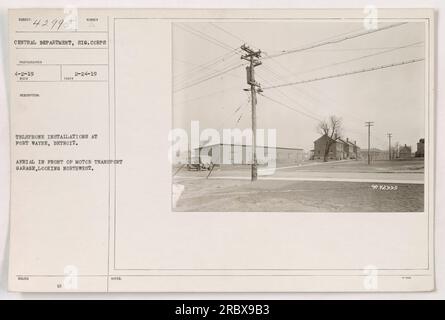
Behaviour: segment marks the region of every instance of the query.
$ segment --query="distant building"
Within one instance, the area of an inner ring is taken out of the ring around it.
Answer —
[[[415,157],[424,157],[424,146],[425,140],[423,137],[422,140],[421,138],[417,144],[417,151],[415,153]]]
[[[340,160],[344,159],[343,143],[335,139],[331,138],[326,134],[314,141],[314,160],[320,159],[324,159],[326,147],[330,142],[330,145],[327,158],[331,160]]]
[[[228,164],[252,164],[252,146],[248,145],[234,144],[221,144],[206,145],[198,148],[197,156],[199,157],[199,161],[203,163],[212,163],[217,165]],[[280,164],[296,164],[301,163],[304,159],[304,153],[303,149],[299,148],[275,147],[261,146],[257,146],[257,164],[266,164],[272,160]],[[226,157],[224,160],[224,152]]]
[[[313,160],[314,159],[315,151],[314,149],[313,149],[309,151],[309,160]]]
[[[359,149],[361,149],[356,145],[356,141],[352,142],[348,139],[350,138],[346,138],[346,141],[342,139],[339,139],[343,144],[344,159],[357,159],[359,153]]]
[[[408,146],[406,144],[400,148],[399,151],[399,158],[402,159],[408,159],[412,157],[411,148],[412,147]]]
[[[387,150],[383,150],[376,148],[370,148],[370,159],[371,161],[384,160],[389,160],[389,153]],[[367,158],[367,150],[364,150],[364,157]]]
[[[356,145],[356,141],[352,142],[347,138],[344,140],[340,138],[333,139],[326,134],[314,141],[314,148],[311,159],[324,159],[325,152],[327,144],[331,144],[329,148],[328,155],[327,159],[332,160],[357,159],[360,153],[360,148]]]

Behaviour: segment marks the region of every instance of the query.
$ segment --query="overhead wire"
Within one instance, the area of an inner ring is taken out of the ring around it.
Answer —
[[[308,83],[312,82],[341,77],[345,77],[345,76],[374,71],[404,65],[410,64],[422,61],[425,59],[423,58],[417,58],[415,59],[407,60],[395,63],[381,65],[374,67],[357,70],[331,75],[309,79],[301,80],[288,83],[280,84],[262,88],[265,90],[275,88],[295,85],[304,83]]]
[[[423,42],[415,42],[417,43],[413,43],[406,45],[400,46],[388,49],[374,53],[369,54],[353,58],[345,60],[330,64],[328,64],[299,72],[295,74],[296,73],[292,73],[293,76],[304,74],[311,72],[320,70],[335,66],[357,61],[368,58],[381,55],[384,54],[398,50],[408,48]]]
[[[271,89],[276,89],[283,96],[291,101],[296,102],[296,100],[284,93],[279,88],[329,79],[378,70],[418,62],[424,60],[424,58],[418,58],[369,68],[309,79],[267,86],[263,88],[264,90]],[[303,47],[280,52],[272,55],[267,55],[262,59],[277,62],[274,58],[284,55],[303,51],[341,42],[396,27],[406,24],[406,22],[386,26],[375,30],[371,30],[348,36],[342,38],[338,38],[340,35],[333,36],[324,41],[313,44]],[[195,71],[205,69],[209,69],[216,73],[202,76],[201,78],[178,89],[174,92],[180,91],[227,73],[243,65],[227,66],[223,70],[210,69],[208,66],[209,63],[222,63],[213,59],[213,61],[196,67]],[[329,65],[321,66],[312,70],[303,71],[301,74],[359,60],[393,51],[410,46],[418,45],[420,42],[406,46],[375,48],[364,48],[342,49],[345,50],[364,50],[385,49],[384,51],[370,54],[339,62]],[[239,52],[237,48],[233,48],[225,43],[198,30],[188,27],[182,26],[185,30],[222,48],[231,49],[231,58]],[[304,112],[262,93],[258,93],[262,96],[279,105],[317,121],[321,121],[320,117],[311,115],[309,112]],[[214,23],[209,23],[214,27],[236,39],[245,43],[244,39],[236,35]],[[242,107],[237,107],[231,117],[239,111]],[[214,93],[195,98],[198,99],[213,95]],[[282,77],[275,72],[275,79],[279,79]],[[243,115],[242,113],[236,122],[239,123]],[[344,34],[350,34],[355,31],[351,31]],[[273,74],[273,69],[268,71]]]
[[[186,77],[184,79],[174,80],[174,86],[177,87],[185,86],[186,85],[205,78],[217,73],[229,67],[239,64],[239,60],[238,59],[234,60],[227,59],[225,63],[221,65],[221,69],[218,69],[210,67],[206,67],[204,68],[206,69],[202,71],[208,71],[201,74],[198,74]],[[228,74],[232,76],[240,78],[241,77],[240,75],[236,75]]]
[[[216,28],[225,33],[242,42],[242,43],[246,43],[246,41],[238,36],[229,31],[222,27],[212,22],[210,22],[210,26],[211,25]]]
[[[226,50],[232,50],[236,48],[231,47],[228,45],[204,33],[189,26],[184,25],[186,24],[177,23],[176,26],[200,38],[204,39],[213,44],[222,48]]]
[[[327,45],[339,43],[348,40],[354,39],[363,36],[386,30],[407,24],[407,22],[400,22],[402,23],[393,24],[376,29],[370,30],[356,34],[348,36],[338,39],[329,40],[310,45],[303,47],[284,51],[280,53],[272,55],[268,55],[262,59],[270,59],[285,55],[291,54],[320,47]]]
[[[180,91],[197,85],[204,82],[215,78],[223,75],[242,66],[244,64],[240,63],[242,64],[238,64],[229,68],[227,68],[217,73],[200,80],[187,85],[182,87],[175,90],[174,91],[175,93]]]
[[[199,96],[176,102],[174,103],[177,104],[182,104],[190,102],[207,98],[215,95],[218,94],[224,93],[228,91],[239,90],[239,86],[233,86],[220,90],[214,91],[208,94],[203,95]]]
[[[196,64],[196,66],[187,70],[185,70],[179,73],[173,75],[174,78],[177,78],[185,76],[191,76],[189,75],[195,72],[198,72],[203,69],[225,62],[230,59],[238,53],[238,49],[230,52],[228,52],[220,56],[211,59],[201,64]]]
[[[280,101],[270,97],[262,93],[259,93],[259,95],[260,95],[271,101],[275,102],[277,104],[285,107],[288,109],[303,115],[316,121],[322,121],[322,119],[315,117],[311,115],[288,105]]]

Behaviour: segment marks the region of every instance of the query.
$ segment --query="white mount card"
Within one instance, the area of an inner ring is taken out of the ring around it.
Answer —
[[[429,291],[434,289],[434,47],[434,11],[422,9],[336,10],[140,9],[14,9],[9,11],[10,99],[12,160],[10,260],[9,286],[11,291],[36,292],[78,291],[87,292],[195,291],[210,292],[355,291]]]

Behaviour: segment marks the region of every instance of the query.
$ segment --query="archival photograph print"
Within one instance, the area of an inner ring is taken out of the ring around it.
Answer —
[[[427,61],[426,26],[424,22],[383,19],[369,22],[358,20],[326,20],[315,21],[292,20],[288,21],[234,21],[172,22],[172,121],[173,129],[170,136],[172,171],[172,209],[179,212],[424,212],[425,163],[427,92]]]

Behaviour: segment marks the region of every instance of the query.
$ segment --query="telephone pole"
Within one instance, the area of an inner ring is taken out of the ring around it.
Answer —
[[[389,140],[389,160],[392,160],[391,149],[391,141],[392,133],[388,133],[387,135]]]
[[[370,156],[370,134],[371,130],[370,132],[371,126],[375,125],[374,124],[374,122],[365,122],[365,126],[369,127],[368,128],[368,164],[369,166],[371,161]]]
[[[243,90],[251,92],[251,97],[252,131],[252,153],[251,176],[251,181],[256,181],[258,176],[257,169],[256,142],[256,106],[257,102],[256,93],[262,91],[260,84],[255,81],[255,75],[254,71],[256,66],[258,66],[262,64],[260,60],[261,56],[261,50],[256,51],[247,46],[248,45],[242,44],[241,49],[246,53],[240,58],[249,62],[249,66],[246,67],[247,75],[247,83],[251,88]]]

